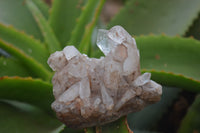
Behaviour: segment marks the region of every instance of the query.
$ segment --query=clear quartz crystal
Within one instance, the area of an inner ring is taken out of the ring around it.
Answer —
[[[119,110],[121,106],[122,107],[124,104],[125,103],[131,99],[131,98],[135,97],[136,92],[132,90],[130,90],[130,89],[126,91],[124,95],[123,94],[121,101],[120,99],[120,103],[119,101],[115,107],[116,110]]]
[[[102,30],[101,28],[98,32],[97,41],[97,45],[104,54],[104,55],[108,55],[109,52],[110,54],[110,52],[113,48],[114,47],[117,45],[118,45],[118,43],[112,40],[108,35],[109,32],[106,30]]]
[[[133,86],[137,87],[140,86],[141,86],[149,82],[150,81],[151,73],[145,73],[141,75],[135,80],[134,79]]]
[[[103,85],[101,85],[101,93],[103,101],[103,102],[106,106],[107,109],[110,110],[112,109],[114,105],[113,100],[109,95],[107,91],[106,90],[105,86]]]
[[[56,112],[58,119],[70,127],[78,128],[82,128],[105,124],[109,122],[114,121],[127,114],[139,111],[149,104],[159,101],[162,93],[162,86],[151,80],[150,81],[151,73],[145,73],[141,75],[140,71],[139,52],[136,45],[135,39],[131,37],[126,30],[119,26],[115,26],[109,30],[99,30],[97,40],[97,44],[100,49],[106,56],[99,59],[91,58],[87,57],[87,55],[82,54],[73,46],[68,46],[63,49],[63,51],[58,51],[51,55],[48,60],[48,63],[55,72],[52,82],[53,84],[53,92],[55,100],[52,104],[52,109]]]
[[[116,26],[112,28],[109,30],[109,31],[107,36],[112,39],[112,40],[118,44],[120,44],[126,41],[126,42],[131,43],[133,42],[131,41],[133,41],[131,36],[130,35],[125,29],[121,28],[121,26]]]
[[[99,104],[101,103],[101,99],[100,98],[96,98],[94,102],[94,107],[95,109],[98,108]]]
[[[81,99],[84,99],[89,97],[90,95],[90,86],[88,78],[86,77],[87,78],[83,78],[80,82],[80,87],[79,94]]]
[[[53,71],[57,71],[62,70],[62,68],[69,62],[64,58],[62,57],[64,57],[64,53],[61,51],[56,51],[53,55],[52,53],[48,60],[48,63],[50,67],[51,67]]]
[[[80,83],[77,83],[73,85],[60,96],[58,100],[61,102],[66,102],[64,103],[71,102],[73,100],[77,97],[78,97],[80,85]]]
[[[63,51],[65,56],[67,60],[69,60],[74,57],[81,54],[80,53],[74,46],[68,46],[64,48]]]

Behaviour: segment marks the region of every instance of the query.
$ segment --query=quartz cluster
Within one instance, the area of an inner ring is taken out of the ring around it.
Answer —
[[[150,73],[145,73],[141,75],[140,70],[140,56],[134,39],[120,26],[115,26],[109,30],[99,30],[97,40],[97,45],[106,56],[99,59],[86,57],[87,55],[82,54],[73,46],[68,46],[63,49],[63,51],[58,51],[54,53],[49,57],[48,62],[49,66],[56,72],[52,80],[53,86],[53,93],[55,97],[55,100],[52,104],[52,109],[56,112],[58,119],[70,127],[79,128],[89,127],[97,125],[100,125],[114,121],[123,116],[129,113],[139,111],[149,104],[159,101],[162,93],[162,87],[158,84],[150,79],[151,75]]]

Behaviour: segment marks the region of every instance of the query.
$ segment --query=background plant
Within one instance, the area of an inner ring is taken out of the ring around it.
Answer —
[[[200,90],[200,42],[188,36],[192,36],[199,40],[200,27],[199,22],[200,0],[180,0],[171,0],[167,1],[161,0],[153,0],[149,1],[143,0],[129,0],[123,1],[123,7],[119,12],[108,24],[104,24],[99,17],[105,0],[54,0],[51,7],[40,0],[0,0],[0,81],[0,132],[13,133],[13,132],[26,133],[60,133],[80,133],[84,132],[89,133],[96,132],[111,133],[127,133],[131,131],[127,129],[126,119],[122,118],[116,122],[100,127],[89,128],[84,130],[77,130],[68,128],[62,125],[55,117],[50,107],[53,100],[51,80],[53,74],[46,62],[50,54],[68,45],[74,45],[82,52],[87,54],[92,57],[100,57],[102,54],[94,44],[95,36],[97,28],[109,28],[115,25],[121,25],[136,38],[137,43],[141,56],[141,66],[142,72],[151,72],[153,80],[160,83],[164,86],[162,100],[158,103],[147,107],[142,111],[128,115],[128,122],[131,129],[136,133],[175,132],[183,133],[196,132],[200,131],[199,119],[200,117],[200,96],[197,96]],[[171,123],[169,118],[175,115],[173,121],[178,123]]]

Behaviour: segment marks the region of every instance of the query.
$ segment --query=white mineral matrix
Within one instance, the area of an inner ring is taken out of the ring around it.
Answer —
[[[150,81],[151,73],[145,73],[141,75],[140,70],[140,57],[135,40],[127,31],[120,26],[115,26],[108,30],[100,29],[98,33],[97,44],[100,49],[106,56],[99,59],[93,58],[89,58],[85,55],[80,53],[74,46],[66,46],[62,51],[58,51],[54,53],[49,57],[48,62],[49,66],[56,72],[52,80],[53,86],[53,92],[55,100],[52,104],[52,109],[56,112],[57,118],[69,127],[82,128],[105,124],[116,120],[123,116],[133,112],[139,111],[148,105],[159,101],[162,93],[162,86],[151,80]]]

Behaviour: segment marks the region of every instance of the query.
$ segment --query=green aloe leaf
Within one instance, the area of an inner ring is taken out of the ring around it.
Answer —
[[[24,0],[1,0],[0,3],[0,22],[7,25],[12,25],[17,29],[25,32],[30,35],[32,35],[36,38],[42,40],[43,40],[43,38],[38,26],[32,15],[26,6],[24,2]]]
[[[87,127],[84,131],[86,132],[84,133],[113,133],[111,132],[116,133],[133,133],[129,128],[128,126],[127,119],[126,117],[123,117],[121,118],[116,121],[109,123],[105,125],[99,126],[88,128]]]
[[[93,128],[95,127],[90,127],[92,128],[88,128],[84,130],[84,133],[96,133],[95,129]]]
[[[0,24],[0,38],[5,41],[12,44],[18,48],[22,50],[23,50],[23,52],[32,57],[42,64],[47,68],[49,68],[46,61],[47,61],[48,57],[49,57],[49,53],[45,47],[44,44],[39,41],[35,39],[31,36],[29,36],[22,32],[17,31],[17,30],[12,27],[8,26],[10,27]]]
[[[177,34],[184,35],[188,28],[193,22],[195,18],[197,18],[198,14],[200,10],[200,1],[198,0],[194,0],[189,2],[188,0],[180,0],[166,1],[156,0],[152,1],[140,0],[129,0],[123,9],[121,9],[120,13],[115,16],[108,26],[109,28],[115,25],[121,25],[130,33],[136,35],[147,34],[152,33],[157,34],[164,33],[168,35],[175,35]]]
[[[171,72],[158,71],[152,70],[144,70],[146,69],[142,70],[142,72],[150,72],[152,75],[152,79],[163,85],[173,86],[174,87],[178,87],[184,89],[188,91],[195,92],[199,93],[200,91],[200,82],[199,80],[195,80],[189,77],[184,76],[179,74],[175,74]]]
[[[64,129],[63,129],[58,133],[84,133],[84,130],[82,129],[75,129],[67,128],[65,125]]]
[[[187,77],[188,77],[192,78],[196,80],[200,80],[200,71],[198,71],[200,67],[199,59],[200,57],[200,42],[191,38],[170,37],[164,36],[142,36],[140,37],[136,37],[136,40],[138,48],[140,52],[141,58],[141,68],[149,70],[152,69],[159,71],[172,72],[176,74],[181,74]]]
[[[200,56],[200,42],[191,38],[170,37],[164,36],[142,36],[140,37],[136,37],[137,44],[140,51],[141,57],[141,68],[145,69],[145,71],[150,71],[152,74],[152,78],[157,81],[165,85],[175,86],[176,87],[186,89],[190,91],[194,91],[199,92],[200,90],[200,71],[197,70],[200,68],[199,58]]]
[[[99,2],[95,9],[93,18],[89,24],[87,24],[87,26],[85,28],[85,32],[84,32],[82,41],[80,43],[79,49],[82,53],[86,53],[88,56],[91,52],[88,50],[91,49],[91,45],[92,35],[93,31],[98,19],[102,9],[105,2],[105,0],[99,0]]]
[[[18,60],[15,60],[11,58],[8,58],[0,57],[0,77],[7,76],[17,76],[26,77],[30,76],[30,74]]]
[[[11,55],[4,50],[0,48],[0,58],[1,56],[6,57],[10,57]]]
[[[133,131],[137,133],[137,130],[148,130],[155,126],[162,117],[164,113],[166,113],[168,109],[171,105],[173,101],[174,101],[181,90],[181,89],[176,88],[172,87],[169,87],[163,86],[163,92],[161,100],[158,103],[150,105],[146,107],[142,110],[138,112],[134,113],[128,115],[128,122],[130,127]]]
[[[195,100],[194,102],[188,110],[187,114],[186,115],[182,121],[181,126],[180,124],[180,128],[178,132],[179,133],[196,133],[200,132],[200,95],[198,95]]]
[[[200,29],[200,14],[196,20],[195,20],[186,33],[186,36],[191,36],[199,40],[200,40],[200,35],[199,37]]]
[[[55,118],[51,117],[43,111],[40,109],[33,106],[22,103],[14,102],[0,102],[0,132],[3,133],[55,133],[57,132],[53,132],[62,124]]]
[[[26,0],[27,5],[34,17],[39,26],[44,38],[50,53],[52,53],[61,49],[61,47],[55,35],[54,34],[54,33],[49,24],[39,9],[36,5],[32,0]]]
[[[75,26],[77,17],[80,15],[82,7],[85,1],[86,0],[54,0],[52,4],[52,9],[51,9],[49,21],[51,26],[54,31],[56,36],[64,48],[66,45],[66,44],[70,39],[71,33]]]
[[[31,57],[26,54],[22,51],[14,46],[1,40],[0,41],[0,47],[3,48],[3,49],[11,54],[26,66],[26,68],[28,68],[31,72],[31,73],[37,77],[39,77],[45,80],[49,80],[50,79],[52,75],[50,71],[49,71],[41,64]]]
[[[199,60],[200,54],[199,49],[200,51],[200,42],[191,38],[170,37],[164,36],[142,36],[140,37],[136,37],[137,44],[140,51],[141,57],[141,68],[143,68],[145,72],[146,71],[150,71],[152,74],[152,78],[157,81],[164,85],[173,86],[191,91],[199,92],[200,90],[200,73],[198,70],[200,67]]]
[[[73,29],[70,40],[68,44],[69,45],[74,45],[79,47],[82,39],[84,39],[83,36],[84,32],[86,32],[87,28],[87,27],[90,23],[95,15],[96,11],[95,13],[96,7],[97,9],[99,5],[99,10],[101,10],[101,4],[105,3],[104,2],[104,0],[88,0],[88,1],[84,7],[81,14],[79,18],[77,19],[75,28]],[[97,13],[99,12],[98,10]],[[97,15],[99,15],[98,13]],[[95,17],[94,19],[96,19]],[[87,45],[86,43],[85,45]]]
[[[41,109],[45,110],[49,112],[53,112],[51,110],[51,106],[50,106],[53,101],[54,97],[53,99],[52,85],[39,79],[26,78],[16,77],[1,77],[0,80],[0,99],[14,100],[31,104],[41,108]]]
[[[110,132],[117,133],[133,133],[129,128],[127,121],[127,118],[125,117],[124,117],[120,118],[120,119],[116,121],[102,126],[98,128],[97,126],[96,131],[96,133],[100,132],[105,133],[112,133]]]
[[[39,9],[45,18],[46,19],[48,19],[49,15],[49,6],[42,0],[33,0],[34,4],[36,4],[36,5]]]

